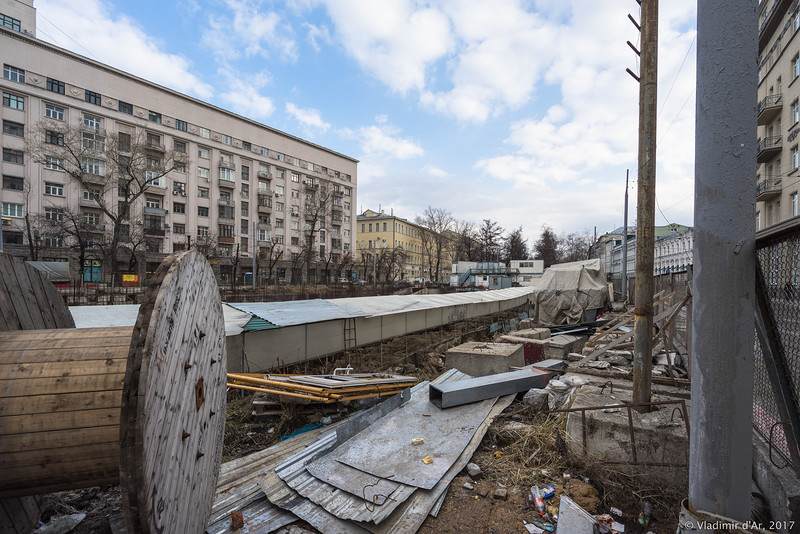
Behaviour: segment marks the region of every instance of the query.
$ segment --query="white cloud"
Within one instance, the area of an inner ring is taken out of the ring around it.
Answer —
[[[252,0],[225,0],[228,11],[217,11],[208,16],[208,26],[202,33],[202,42],[211,49],[218,61],[225,65],[237,60],[258,56],[265,58],[270,57],[270,51],[276,51],[280,59],[290,61],[297,60],[297,46],[294,40],[290,26],[284,22],[277,12],[262,11],[259,2]]]
[[[286,112],[296,120],[309,131],[319,131],[323,133],[327,131],[331,125],[323,120],[319,111],[311,108],[305,109],[298,108],[294,103],[286,103]]]
[[[318,26],[308,23],[303,23],[303,27],[307,29],[307,39],[309,43],[315,51],[319,52],[321,49],[319,42],[320,41],[326,44],[330,44],[331,40],[328,28],[324,25]]]
[[[343,135],[358,138],[362,150],[366,157],[390,158],[404,160],[424,155],[424,149],[414,140],[401,137],[399,129],[388,123],[388,119],[383,115],[378,115],[376,119],[377,125],[361,127],[357,133],[348,132]]]
[[[451,174],[440,168],[432,165],[426,165],[422,168],[422,172],[431,176],[442,178],[451,176]]]
[[[219,69],[220,78],[228,80],[227,86],[229,90],[219,96],[232,111],[252,119],[261,120],[268,118],[274,112],[275,108],[271,98],[261,95],[259,90],[269,82],[269,78],[265,73],[243,77],[224,69]]]
[[[124,15],[114,14],[98,0],[37,0],[36,7],[40,16],[37,22],[38,37],[79,54],[91,57],[114,67],[181,92],[207,100],[215,94],[212,86],[204,82],[193,72],[191,63],[184,57],[163,51],[159,40],[149,35],[134,21]],[[56,29],[49,21],[59,21]]]
[[[359,63],[362,67],[395,91],[405,93],[411,90],[422,90],[426,83],[426,71],[438,60],[446,56],[454,45],[449,20],[439,9],[407,0],[326,0],[325,3],[336,28],[336,32],[347,50]]]

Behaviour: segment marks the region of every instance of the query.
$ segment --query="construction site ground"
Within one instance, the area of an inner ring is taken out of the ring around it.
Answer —
[[[666,534],[675,532],[681,499],[686,496],[687,488],[667,489],[649,481],[648,477],[624,472],[620,468],[585,461],[568,453],[563,439],[564,417],[534,413],[518,399],[495,420],[472,459],[482,470],[482,477],[473,481],[465,472],[454,479],[437,517],[428,517],[420,531],[427,534],[472,532],[489,533],[526,533],[525,524],[541,518],[527,496],[533,483],[543,487],[553,484],[556,494],[544,503],[558,507],[559,496],[564,492],[591,514],[612,514],[612,507],[623,513],[614,520],[625,525],[625,533],[643,533]],[[415,376],[422,380],[433,380],[445,370],[444,351],[462,342],[490,340],[489,325],[519,313],[509,312],[505,315],[475,319],[433,330],[401,337],[332,357],[281,371],[308,374],[321,374],[349,365],[357,372],[389,372]],[[347,415],[347,411],[332,414],[304,406],[288,405],[280,416],[252,418],[252,394],[231,390],[228,395],[223,462],[266,448],[305,425],[319,422],[326,414],[336,419]],[[123,513],[119,486],[75,490],[51,495],[49,511],[55,514],[86,513],[86,518],[71,531],[78,534],[112,533],[111,520]],[[646,528],[639,525],[638,518],[646,500],[652,505],[652,520]],[[311,526],[298,522],[308,532],[317,532]]]

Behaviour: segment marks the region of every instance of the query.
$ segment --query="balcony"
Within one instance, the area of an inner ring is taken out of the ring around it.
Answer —
[[[92,133],[106,137],[106,130],[98,126],[91,126],[81,122],[80,129],[83,131]]]
[[[233,180],[229,180],[221,178],[218,181],[219,186],[232,189],[235,188],[236,182]]]
[[[92,198],[86,199],[88,198],[81,198],[79,204],[82,207],[97,209],[101,208],[100,207],[98,200]]]
[[[145,145],[147,150],[156,152],[165,153],[166,151],[165,146],[160,142],[155,141],[151,140],[147,140]]]
[[[165,209],[155,207],[151,207],[145,206],[144,211],[144,215],[148,215],[164,216],[169,212]]]
[[[235,237],[229,237],[221,236],[219,237],[218,238],[218,242],[221,243],[231,243],[231,244],[235,243]]]
[[[235,164],[233,163],[229,160],[220,159],[219,162],[219,167],[228,169],[235,170]]]
[[[257,173],[257,177],[261,179],[271,180],[272,178],[272,174],[267,171],[263,171],[259,170]]]
[[[310,190],[315,191],[319,189],[319,184],[314,182],[310,180],[305,180],[304,183],[306,189]]]
[[[99,224],[81,223],[81,230],[86,232],[93,233],[105,233],[105,225]]]
[[[274,192],[273,191],[269,189],[260,188],[256,191],[260,199],[262,196],[266,197],[270,197],[272,196]]]
[[[156,222],[152,221],[145,224],[144,229],[144,234],[148,236],[165,237],[166,232],[170,227],[162,222]]]
[[[779,116],[782,110],[782,94],[777,94],[775,95],[769,95],[760,101],[757,108],[757,123],[760,127],[769,123]]]
[[[271,204],[263,204],[259,203],[257,209],[258,213],[270,213],[272,212],[272,208]]]
[[[780,177],[776,178],[771,178],[757,182],[757,194],[756,201],[768,201],[780,195],[782,190],[782,181]]]
[[[234,207],[235,209],[236,202],[232,200],[228,200],[220,199],[217,203],[221,206],[225,206]]]
[[[757,149],[757,163],[765,163],[781,153],[782,149],[782,136],[765,137],[759,141]]]
[[[166,187],[159,182],[148,182],[144,187],[144,191],[147,193],[163,195],[166,195]]]
[[[332,192],[335,198],[336,197],[341,197],[344,195],[344,191],[340,189],[334,189]]]
[[[85,172],[81,174],[82,181],[88,183],[104,185],[106,184],[106,176],[92,173]]]

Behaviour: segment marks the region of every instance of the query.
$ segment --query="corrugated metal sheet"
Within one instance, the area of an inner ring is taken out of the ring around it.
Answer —
[[[398,295],[344,298],[340,299],[251,303],[227,303],[231,306],[278,326],[290,326],[339,319],[362,317],[370,317],[469,304],[496,302],[520,297],[532,293],[532,287],[520,287],[501,290],[439,295]]]
[[[290,326],[351,317],[360,317],[364,315],[362,311],[335,304],[333,300],[326,300],[316,299],[294,301],[247,303],[228,303],[232,307],[268,321],[273,324],[280,326]]]
[[[72,315],[77,328],[117,327],[134,326],[137,318],[139,308],[139,304],[125,304],[123,305],[89,306],[70,306],[69,310]],[[222,307],[225,322],[226,336],[234,336],[240,334],[252,317],[250,314],[241,311],[223,303]]]

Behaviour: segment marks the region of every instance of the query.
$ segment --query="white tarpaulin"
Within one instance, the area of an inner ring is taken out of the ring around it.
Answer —
[[[573,324],[581,322],[585,311],[604,308],[608,301],[608,291],[604,273],[603,274],[599,258],[590,260],[554,265],[546,269],[534,289],[534,296],[536,319],[539,324],[555,325],[568,323]]]

